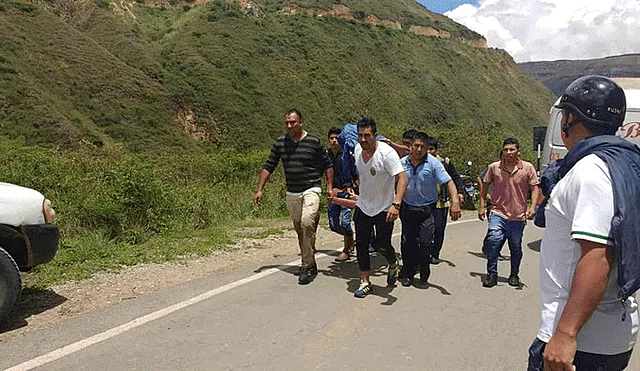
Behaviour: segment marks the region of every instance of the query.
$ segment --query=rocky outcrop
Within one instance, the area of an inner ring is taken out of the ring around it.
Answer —
[[[439,31],[431,27],[419,26],[417,26],[413,25],[409,27],[408,31],[414,33],[418,35],[433,37],[450,38],[450,33],[445,31]]]
[[[468,42],[472,45],[479,48],[487,48],[487,40],[484,38],[479,38],[481,39],[470,40],[466,41]]]
[[[196,123],[196,116],[193,108],[189,107],[184,107],[176,110],[175,117],[175,122],[180,126],[181,126],[185,134],[190,138],[199,141],[204,141],[208,140],[210,136],[206,129],[199,127]]]
[[[397,29],[401,29],[404,27],[400,22],[380,19],[372,14],[367,14],[361,11],[354,11],[348,7],[342,4],[334,4],[330,9],[312,8],[303,8],[291,5],[283,6],[279,11],[285,14],[302,14],[320,17],[327,16],[331,16],[343,19],[354,20],[359,22]],[[438,30],[432,27],[414,25],[410,25],[407,31],[418,35],[429,37],[436,37],[450,39],[451,35],[448,31]],[[481,38],[476,40],[458,39],[462,42],[480,48],[487,48],[486,39]],[[247,0],[234,0],[242,2]]]

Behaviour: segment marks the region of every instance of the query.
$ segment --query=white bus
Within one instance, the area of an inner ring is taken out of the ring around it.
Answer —
[[[541,144],[541,128],[534,128],[534,149],[541,151],[541,171],[551,162],[564,157],[567,152],[561,138],[561,110],[554,107],[559,103],[560,99],[559,97],[550,110],[549,122],[544,137],[544,142]],[[623,126],[620,127],[616,135],[620,137],[628,140],[640,146],[640,78],[613,78],[625,91],[627,110]]]

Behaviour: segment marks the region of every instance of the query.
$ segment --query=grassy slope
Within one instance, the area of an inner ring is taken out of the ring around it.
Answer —
[[[158,140],[168,145],[180,140],[178,133],[171,125],[171,105],[168,94],[160,82],[146,75],[142,65],[128,64],[127,58],[117,55],[99,44],[104,41],[98,31],[92,30],[83,33],[63,22],[52,13],[39,9],[27,11],[9,6],[4,12],[0,12],[0,54],[4,60],[5,72],[0,74],[0,90],[6,102],[0,114],[2,134],[14,137],[26,137],[31,143],[70,145],[82,139],[93,141],[116,141],[134,144],[152,142]],[[115,15],[105,13],[103,9],[95,8],[89,22],[103,23],[109,33],[114,31],[108,27],[110,19],[118,20]],[[131,53],[131,45],[123,45],[121,50]],[[91,38],[91,31],[95,31],[95,39]],[[143,57],[153,58],[151,54]]]
[[[280,115],[289,107],[300,107],[306,115],[308,127],[320,132],[362,114],[374,115],[389,132],[410,126],[421,126],[437,132],[441,126],[460,123],[478,128],[497,123],[507,131],[522,136],[529,135],[529,127],[542,122],[551,96],[540,84],[519,71],[509,56],[501,51],[474,48],[451,40],[418,36],[403,31],[333,18],[283,14],[269,10],[283,3],[265,2],[266,18],[245,16],[237,5],[215,2],[185,11],[181,8],[158,9],[137,5],[134,9],[136,19],[95,6],[87,11],[84,20],[68,26],[52,13],[39,9],[25,11],[9,4],[0,14],[0,30],[5,37],[0,42],[0,58],[4,72],[0,74],[0,90],[6,97],[0,112],[1,133],[12,137],[23,136],[38,143],[68,144],[81,139],[123,142],[144,150],[191,146],[173,120],[174,108],[195,107],[198,125],[207,129],[216,143],[263,148],[280,130]],[[418,4],[407,0],[392,4],[405,11],[381,7],[374,2],[343,2],[355,9],[363,9],[385,19],[406,20],[405,24],[437,22],[440,28],[460,33],[469,32],[437,19]]]
[[[326,17],[274,14],[262,19],[239,16],[228,16],[228,11],[207,6],[192,9],[184,20],[159,44],[169,79],[185,103],[194,105],[223,125],[223,131],[237,143],[253,146],[261,142],[266,143],[281,131],[280,117],[285,109],[294,106],[301,108],[311,129],[322,132],[332,125],[338,125],[355,116],[363,114],[374,115],[386,128],[416,126],[432,130],[459,121],[476,128],[495,123],[520,136],[529,135],[529,127],[542,122],[552,97],[542,85],[521,72],[506,53],[476,48],[445,39],[421,37],[396,30]]]

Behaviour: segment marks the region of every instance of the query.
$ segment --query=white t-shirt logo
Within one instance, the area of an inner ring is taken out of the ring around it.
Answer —
[[[372,166],[370,169],[370,173],[373,177],[374,176],[376,175],[376,171]]]

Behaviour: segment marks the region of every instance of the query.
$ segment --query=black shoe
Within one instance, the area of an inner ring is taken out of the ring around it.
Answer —
[[[302,268],[302,267],[297,266],[299,267],[296,267],[294,271],[293,270],[293,275],[296,276],[300,276]],[[317,266],[313,266],[315,267],[309,268],[314,274],[317,274]]]
[[[430,264],[435,265],[437,265],[441,263],[441,260],[438,258],[432,258],[434,257],[430,258]]]
[[[411,286],[411,278],[407,277],[402,277],[397,280],[401,283],[402,286],[407,287]]]
[[[511,286],[515,287],[519,287],[521,283],[519,278],[517,275],[513,275],[508,278],[508,284]]]
[[[305,285],[313,281],[313,280],[317,274],[317,269],[315,268],[304,268],[304,267],[300,269],[300,274],[298,279],[298,283],[302,285]]]
[[[485,287],[490,288],[496,286],[498,281],[496,276],[488,276],[484,278],[482,282],[482,286]]]

